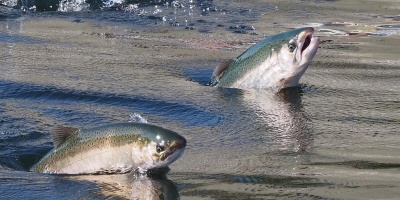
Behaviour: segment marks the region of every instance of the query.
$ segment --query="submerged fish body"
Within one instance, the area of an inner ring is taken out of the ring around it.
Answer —
[[[229,60],[219,65],[214,71],[211,83],[212,86],[244,89],[255,88],[276,88],[280,89],[284,88],[297,86],[301,77],[304,73],[317,52],[319,40],[317,37],[313,37],[314,29],[310,27],[306,27],[278,34],[267,38],[254,45],[247,50],[235,59]]]
[[[51,131],[55,147],[47,154],[35,165],[31,169],[31,171],[60,174],[99,174],[124,173],[138,169],[141,171],[157,168],[162,168],[167,166],[179,158],[183,153],[186,146],[186,140],[177,133],[157,126],[143,123],[118,123],[90,129],[81,129],[61,127],[57,127]]]

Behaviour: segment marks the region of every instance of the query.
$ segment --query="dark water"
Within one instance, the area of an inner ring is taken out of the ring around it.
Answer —
[[[119,4],[101,4],[102,9],[71,0],[69,6],[57,7],[58,11],[22,11],[3,6],[0,12],[0,199],[252,199],[397,199],[400,195],[400,150],[399,146],[400,110],[400,68],[399,51],[400,27],[399,6],[396,1],[375,2],[341,1],[254,1],[250,2],[232,1],[163,1],[141,2],[137,8],[132,5],[138,2],[127,2]],[[59,176],[28,172],[29,168],[53,147],[48,130],[56,124],[87,128],[115,122],[128,121],[133,113],[137,113],[150,122],[178,132],[188,140],[188,146],[183,157],[171,165],[169,174],[152,177],[134,177],[130,174],[107,176]],[[254,43],[268,35],[302,26],[313,26],[321,41],[316,57],[302,79],[300,87],[288,89],[278,94],[273,94],[267,90],[245,90],[216,88],[206,86],[213,70],[220,62],[238,55]],[[11,1],[2,4],[19,7],[16,2]]]

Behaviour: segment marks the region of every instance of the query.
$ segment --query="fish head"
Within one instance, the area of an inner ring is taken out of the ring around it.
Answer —
[[[164,167],[175,161],[182,156],[183,153],[186,147],[186,139],[178,134],[174,132],[171,131],[170,134],[157,134],[155,142],[155,152],[153,155],[156,159],[158,168],[159,167]]]
[[[134,145],[132,151],[133,160],[136,166],[142,171],[146,171],[150,169],[161,168],[166,167],[175,161],[182,156],[186,146],[186,139],[177,133],[173,131],[159,127],[152,127],[152,130],[147,134],[144,137],[141,141],[139,141],[140,145]]]
[[[281,47],[279,51],[276,55],[278,62],[279,60],[280,70],[279,74],[281,74],[280,80],[281,84],[281,88],[293,87],[298,85],[300,79],[305,72],[308,66],[316,54],[318,47],[319,42],[319,38],[313,36],[315,30],[311,27],[306,27],[304,28],[296,29],[288,32],[277,35],[276,37],[281,37],[283,42],[281,43]]]

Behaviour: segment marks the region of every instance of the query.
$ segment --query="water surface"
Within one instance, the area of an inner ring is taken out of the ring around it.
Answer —
[[[187,1],[182,3],[183,7],[160,4],[139,4],[138,10],[121,10],[115,9],[21,13],[15,10],[0,21],[0,185],[0,199],[77,199],[142,199],[346,199],[396,199],[400,194],[399,174],[400,166],[399,130],[400,126],[400,64],[398,47],[400,43],[400,7],[396,1],[366,1],[362,4],[357,1],[264,1],[241,2],[213,1]],[[129,174],[108,176],[59,176],[28,172],[29,168],[53,147],[48,130],[56,124],[88,128],[115,122],[128,121],[131,113],[138,113],[148,121],[180,133],[188,140],[188,146],[183,157],[171,165],[169,173],[155,177],[133,177]],[[267,90],[253,90],[225,89],[206,86],[214,67],[223,61],[239,55],[250,46],[266,36],[302,26],[313,26],[321,41],[316,57],[303,77],[299,88],[290,88],[276,95]],[[140,9],[147,11],[141,14]]]

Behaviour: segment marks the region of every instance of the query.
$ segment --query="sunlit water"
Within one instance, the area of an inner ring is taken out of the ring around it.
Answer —
[[[0,199],[120,199],[250,199],[397,199],[400,195],[400,141],[399,137],[400,119],[400,50],[400,5],[395,1],[357,3],[357,1],[254,1],[250,3],[223,1],[183,1],[175,6],[162,1],[158,3],[124,4],[119,7],[107,4],[100,10],[91,11],[87,4],[73,1],[56,12],[41,12],[14,10],[3,7],[0,12],[0,47]],[[130,174],[107,176],[59,176],[28,172],[29,168],[53,147],[48,130],[56,124],[87,128],[111,123],[142,120],[179,132],[189,141],[184,156],[170,166],[171,170],[165,175],[146,177],[135,177]],[[214,68],[222,61],[237,56],[251,45],[268,35],[303,26],[313,26],[321,41],[316,57],[301,80],[301,86],[273,94],[267,90],[252,91],[206,87]]]

